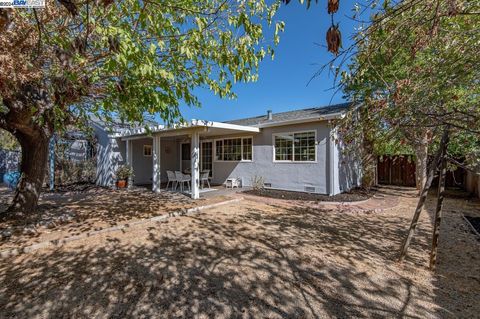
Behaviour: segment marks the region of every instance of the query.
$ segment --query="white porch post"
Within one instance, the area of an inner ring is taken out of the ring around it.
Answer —
[[[161,151],[160,136],[158,135],[154,135],[153,138],[152,154],[153,164],[152,188],[152,192],[159,193],[160,191],[161,184],[160,167],[160,155]]]
[[[191,139],[191,199],[199,199],[199,179],[200,169],[199,160],[200,156],[199,145],[199,131],[193,131]]]
[[[126,162],[127,166],[132,167],[133,170],[132,155],[132,140],[127,140],[126,143]],[[128,178],[127,185],[129,189],[131,189],[133,185],[133,181],[132,176],[129,176]]]

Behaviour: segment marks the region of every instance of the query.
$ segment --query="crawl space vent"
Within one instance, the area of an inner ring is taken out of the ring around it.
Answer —
[[[271,188],[271,183],[264,183],[264,187],[269,188]]]
[[[315,187],[311,186],[305,186],[304,188],[305,192],[312,193],[316,192],[315,191]]]

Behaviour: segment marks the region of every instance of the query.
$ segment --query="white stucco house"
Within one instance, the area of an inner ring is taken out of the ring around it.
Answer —
[[[191,197],[199,198],[199,175],[201,171],[209,170],[212,184],[223,184],[229,178],[238,178],[244,186],[251,186],[255,180],[260,178],[265,182],[263,186],[278,189],[334,195],[348,190],[360,183],[360,171],[359,161],[353,156],[347,156],[342,150],[342,144],[335,142],[337,133],[332,120],[342,118],[350,107],[349,103],[325,107],[318,107],[279,113],[268,112],[260,116],[223,122],[217,122],[205,120],[192,120],[186,124],[169,126],[158,125],[150,123],[148,132],[143,128],[113,127],[113,131],[104,127],[102,123],[93,121],[99,146],[97,152],[97,184],[103,186],[113,186],[115,182],[115,170],[119,165],[127,164],[133,167],[134,173],[133,183],[138,185],[151,184],[153,192],[161,192],[161,183],[167,182],[167,171],[189,171],[192,183]]]

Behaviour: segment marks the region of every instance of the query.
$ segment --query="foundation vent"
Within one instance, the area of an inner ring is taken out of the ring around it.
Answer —
[[[305,192],[311,193],[315,193],[315,187],[311,186],[305,186],[304,188]]]
[[[263,187],[264,186],[266,188],[271,188],[271,183],[264,183]]]

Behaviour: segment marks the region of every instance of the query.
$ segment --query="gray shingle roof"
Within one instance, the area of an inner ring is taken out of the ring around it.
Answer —
[[[235,120],[227,121],[225,123],[247,126],[254,126],[262,124],[273,123],[279,123],[287,121],[315,118],[332,114],[346,111],[352,105],[351,101],[346,103],[343,103],[329,106],[310,108],[278,113],[272,112],[272,120],[268,120],[266,113],[260,116]]]

